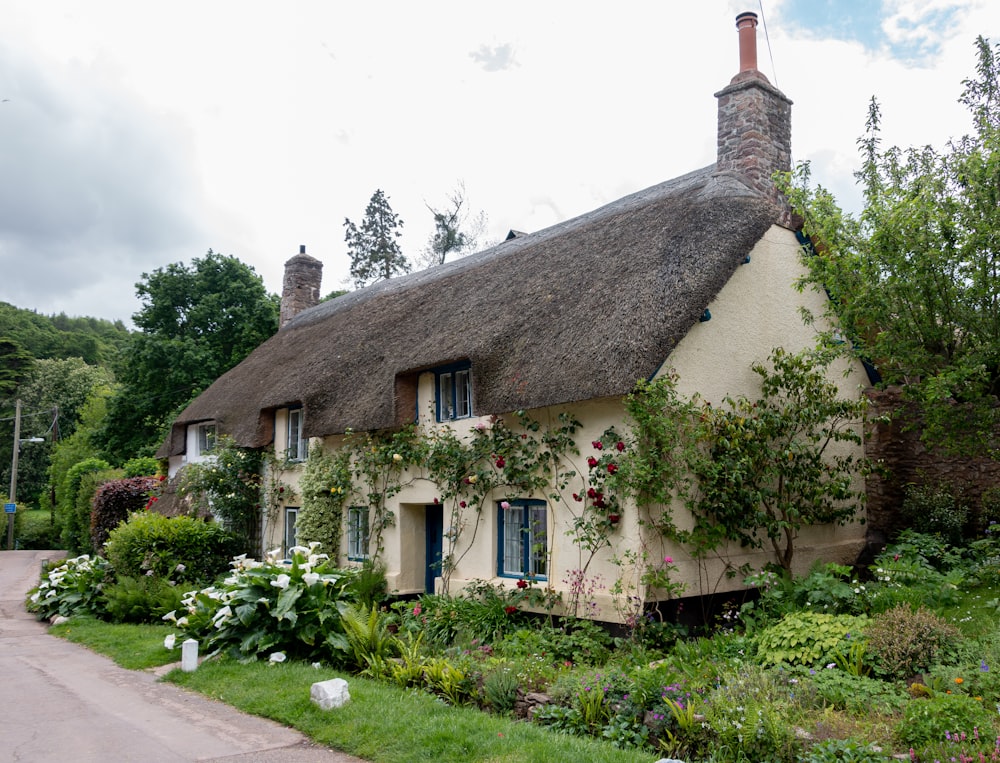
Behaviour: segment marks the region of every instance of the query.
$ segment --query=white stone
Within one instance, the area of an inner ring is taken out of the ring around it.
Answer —
[[[50,621],[52,625],[59,625],[68,622],[69,618],[61,615],[54,615]]]
[[[337,678],[325,681],[313,683],[311,687],[311,701],[322,709],[327,710],[341,707],[350,700],[347,681],[341,678]]]
[[[182,671],[187,672],[192,672],[198,668],[198,642],[194,639],[189,638],[182,643]]]

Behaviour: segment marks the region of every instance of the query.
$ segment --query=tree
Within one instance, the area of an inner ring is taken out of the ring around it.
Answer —
[[[448,197],[448,205],[440,210],[426,204],[434,219],[435,229],[424,251],[420,257],[420,264],[426,267],[443,264],[449,255],[461,256],[475,249],[479,239],[486,226],[486,214],[480,211],[473,219],[469,221],[464,184],[460,182],[458,186]]]
[[[202,258],[195,258],[189,268],[179,262],[143,275],[136,288],[143,307],[132,317],[140,331],[131,338],[119,372],[120,385],[109,402],[106,426],[98,438],[108,460],[119,464],[134,456],[151,455],[162,440],[173,414],[278,330],[279,298],[266,292],[262,280],[251,267],[232,257],[210,251]]]
[[[360,288],[380,280],[385,280],[410,272],[410,265],[402,253],[399,241],[403,221],[393,212],[383,191],[379,188],[372,196],[366,209],[364,219],[359,229],[350,219],[345,218],[345,240],[351,260],[350,273],[356,286]]]
[[[0,337],[0,397],[7,397],[12,394],[30,371],[34,362],[34,358],[29,352],[25,350],[17,340],[7,337]]]
[[[880,139],[881,110],[874,97],[870,103],[866,135],[859,141],[863,162],[856,176],[864,191],[864,208],[858,219],[840,210],[831,194],[820,186],[811,189],[809,165],[802,165],[782,183],[796,212],[804,218],[804,231],[816,246],[815,255],[806,258],[809,271],[804,283],[828,289],[832,310],[855,351],[876,363],[885,383],[902,385],[907,397],[919,405],[924,416],[924,438],[959,448],[998,451],[993,429],[1000,421],[1000,390],[1000,60],[982,36],[976,42],[979,60],[976,78],[965,81],[961,101],[972,114],[973,132],[937,151],[931,147],[882,150]]]

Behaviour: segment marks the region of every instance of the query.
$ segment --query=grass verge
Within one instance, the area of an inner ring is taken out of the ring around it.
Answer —
[[[377,763],[411,763],[415,761],[437,761],[489,763],[575,763],[582,760],[592,763],[649,763],[651,753],[617,749],[606,743],[581,737],[561,735],[538,726],[488,714],[473,708],[451,707],[427,694],[299,663],[268,664],[262,663],[242,664],[227,660],[205,662],[196,672],[171,671],[165,679],[220,700],[252,714],[263,716],[296,728],[318,742]],[[311,683],[341,676],[349,681],[351,700],[344,708],[323,712],[309,699]]]
[[[156,667],[178,661],[180,657],[179,650],[168,650],[163,646],[164,637],[175,630],[164,625],[148,624],[114,624],[84,616],[75,616],[64,624],[53,626],[48,630],[51,634],[85,646],[110,658],[123,668],[136,670]]]

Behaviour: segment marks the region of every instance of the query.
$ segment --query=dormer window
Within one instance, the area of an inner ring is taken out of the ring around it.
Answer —
[[[207,423],[205,424],[200,424],[197,429],[197,455],[204,455],[209,453],[215,449],[217,441],[218,435],[217,425],[213,423]]]
[[[286,433],[286,460],[291,461],[304,461],[308,455],[308,441],[303,435],[304,412],[302,408],[288,409]]]
[[[467,362],[440,368],[435,371],[436,389],[437,420],[441,422],[465,418],[472,416],[472,387],[471,364]]]

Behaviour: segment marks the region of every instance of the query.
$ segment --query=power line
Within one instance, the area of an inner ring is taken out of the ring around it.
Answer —
[[[773,56],[773,51],[770,44],[765,17],[764,18],[763,0],[759,0],[761,20],[765,35],[765,39],[767,46],[772,69],[772,74],[774,78],[774,87],[779,88]]]

